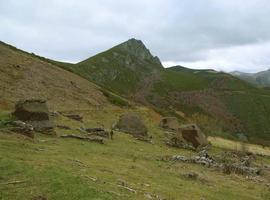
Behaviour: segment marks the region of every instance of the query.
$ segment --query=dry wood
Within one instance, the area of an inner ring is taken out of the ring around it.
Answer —
[[[137,192],[137,191],[133,189],[126,186],[118,185],[117,186],[125,189],[131,192],[136,194]]]
[[[92,142],[96,142],[102,144],[104,144],[104,142],[103,138],[99,137],[92,137],[88,136],[90,137],[81,136],[81,135],[70,134],[68,135],[62,135],[59,137],[66,138],[73,138],[77,139],[84,140]]]
[[[6,185],[19,184],[24,183],[29,181],[27,180],[19,180],[21,181],[17,180],[15,181],[8,182],[4,183],[1,183],[1,185]]]
[[[79,166],[85,167],[89,167],[88,166],[79,160],[77,159],[67,159],[75,163]]]
[[[85,175],[83,176],[89,179],[94,182],[95,182],[99,179],[96,178]]]

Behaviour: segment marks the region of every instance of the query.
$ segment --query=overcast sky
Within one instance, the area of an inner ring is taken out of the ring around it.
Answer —
[[[160,58],[165,66],[169,66],[177,64],[193,68],[213,68],[219,70],[229,71],[238,70],[248,72],[254,72],[270,68],[270,0],[133,0],[9,0],[0,0],[0,39],[17,47],[53,59],[72,62],[77,62],[109,48],[130,38],[136,38],[142,40],[152,53]]]

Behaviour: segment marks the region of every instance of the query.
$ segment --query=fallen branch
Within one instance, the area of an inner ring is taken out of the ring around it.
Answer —
[[[79,166],[88,167],[88,166],[79,160],[75,159],[67,159],[75,163]]]
[[[20,181],[13,181],[5,183],[1,183],[1,185],[8,185],[19,184],[24,183],[29,181],[27,180],[24,180]]]
[[[69,134],[71,135],[62,135],[59,137],[66,138],[73,138],[77,139],[84,140],[92,142],[96,142],[102,144],[104,144],[104,139],[100,137],[94,136],[96,137],[90,137],[92,136],[87,137],[73,134]]]
[[[89,179],[94,182],[95,182],[99,179],[96,178],[85,175],[83,176]]]
[[[126,186],[118,185],[117,186],[125,189],[131,192],[136,194],[137,192],[137,191],[133,189]]]

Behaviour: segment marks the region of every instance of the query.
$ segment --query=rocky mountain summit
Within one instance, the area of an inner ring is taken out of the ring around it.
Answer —
[[[151,63],[156,64],[158,68],[163,68],[163,67],[158,57],[157,56],[153,56],[150,51],[144,44],[141,40],[138,40],[133,38],[115,47],[128,54],[135,57],[139,60],[143,62],[147,61]]]
[[[63,67],[80,75],[87,79],[92,81],[103,87],[121,95],[125,96],[135,92],[145,79],[145,78],[154,74],[158,74],[164,69],[158,57],[152,55],[150,51],[145,46],[141,40],[131,39],[108,50],[87,59],[73,66],[61,65]]]

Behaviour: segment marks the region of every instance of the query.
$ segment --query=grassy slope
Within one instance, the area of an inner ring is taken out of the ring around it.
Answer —
[[[0,104],[0,109],[13,108],[15,102],[21,99],[36,98],[48,100],[49,107],[53,110],[53,107],[60,106],[64,108],[69,107],[73,107],[73,109],[77,109],[88,106],[91,107],[100,106],[104,104],[108,104],[107,98],[103,94],[100,87],[92,83],[73,73],[68,72],[34,55],[24,52],[6,44],[0,43],[0,97],[1,95]]]
[[[202,198],[211,199],[269,199],[269,189],[262,183],[256,183],[241,176],[231,175],[225,175],[218,171],[190,164],[177,163],[173,165],[157,160],[160,156],[181,154],[182,155],[192,155],[190,151],[165,147],[163,140],[163,132],[156,127],[160,119],[159,115],[145,107],[131,107],[132,111],[139,112],[144,118],[155,143],[154,145],[134,140],[131,136],[121,133],[117,133],[113,141],[107,141],[105,145],[47,136],[38,134],[33,141],[20,136],[0,131],[0,199],[38,199],[38,195],[50,199],[146,199],[145,194],[150,194],[169,199],[198,199]],[[81,103],[79,108],[56,101],[51,101],[51,108],[57,111],[66,111],[80,114],[84,117],[85,127],[94,127],[103,125],[109,129],[122,113],[129,110],[111,105],[107,103],[100,106],[91,106]],[[83,124],[63,117],[56,118],[56,124],[68,125],[75,129]],[[202,179],[196,180],[188,180],[181,175],[188,172],[197,172]],[[136,194],[117,186],[119,179],[130,187],[136,190]],[[10,107],[6,107],[4,112],[1,106],[0,119],[7,119]],[[57,129],[57,134],[70,133],[77,133],[77,131],[66,131]],[[65,101],[71,100],[81,102],[77,98],[67,95]],[[113,101],[119,101],[118,96],[106,94]],[[216,154],[224,150],[214,147],[211,152]],[[40,63],[33,54],[32,57],[25,59]],[[15,55],[30,55],[16,50]],[[7,184],[14,181],[26,181],[18,184]],[[264,163],[270,163],[269,159],[264,159]],[[18,61],[22,68],[27,67]],[[27,90],[19,90],[29,92],[30,83]],[[77,96],[78,90],[73,90]],[[69,73],[68,77],[75,77]],[[77,76],[74,81],[79,81]],[[97,181],[92,180],[97,177]]]
[[[153,73],[154,69],[160,70],[161,66],[155,63],[151,60],[139,60],[136,56],[131,53],[127,53],[123,48],[124,43],[119,45],[97,55],[85,60],[81,62],[76,65],[67,65],[64,63],[58,63],[58,65],[66,69],[74,72],[91,81],[92,81],[105,88],[115,92],[121,95],[128,96],[135,92],[140,81],[146,76]]]
[[[157,93],[157,95],[162,96],[166,99],[170,99],[175,91],[182,92],[196,91],[213,90],[218,101],[225,106],[225,111],[230,113],[241,121],[241,124],[245,126],[243,132],[248,135],[251,141],[260,143],[269,144],[270,138],[270,95],[269,91],[255,87],[252,85],[224,73],[215,73],[211,71],[203,70],[192,70],[180,67],[166,69],[162,76],[164,81],[158,82],[154,85],[153,93]],[[181,101],[181,99],[174,99],[169,102],[175,102],[174,104],[176,109],[178,108],[186,113],[190,115],[197,112],[206,114],[211,116],[211,112],[202,111],[202,106],[199,104],[208,103],[210,107],[212,102],[200,101],[196,104],[191,105],[180,105],[176,103]]]
[[[230,132],[242,132],[248,136],[251,142],[269,144],[270,138],[269,98],[270,94],[267,90],[258,88],[228,74],[216,72],[212,70],[193,70],[182,67],[173,67],[168,69],[158,69],[157,73],[160,78],[153,83],[152,89],[146,92],[145,97],[150,104],[154,105],[156,110],[167,115],[175,115],[182,118],[175,113],[174,109],[183,112],[189,116],[199,113],[209,117],[209,123],[213,123],[217,118],[221,128],[206,125],[211,128],[205,129],[212,135],[222,135],[237,138]],[[138,84],[151,75],[148,71],[143,71],[148,69],[147,64],[141,65],[136,65],[136,71],[132,70],[125,65],[125,53],[116,47],[111,49],[86,60],[78,64],[73,66],[62,64],[61,66],[78,74],[112,91],[124,96],[133,97],[137,90],[144,90],[144,85]],[[224,112],[226,116],[231,115],[228,117],[220,116],[210,111],[203,108],[200,104],[207,104],[207,97],[197,104],[190,105],[182,104],[183,100],[174,98],[175,93],[210,90],[214,90],[215,96],[213,100],[217,103],[222,104],[224,108],[219,112]],[[242,126],[241,130],[232,126],[230,121],[234,121],[239,120],[237,127]],[[203,126],[206,123],[200,123],[200,121],[195,121]],[[115,57],[115,53],[122,56]],[[131,59],[136,63],[136,58]],[[172,105],[175,108],[171,109]]]
[[[204,129],[212,135],[227,135],[221,132],[242,132],[248,135],[251,141],[269,144],[270,139],[269,96],[269,91],[257,88],[225,73],[217,73],[211,70],[193,70],[181,67],[175,67],[167,69],[163,69],[149,61],[142,62],[132,55],[128,54],[117,46],[82,62],[77,65],[48,60],[42,57],[42,59],[73,72],[101,86],[122,96],[127,96],[132,98],[137,91],[144,90],[144,84],[140,83],[154,72],[150,69],[158,69],[154,71],[160,78],[153,83],[153,88],[145,93],[146,98],[158,111],[167,115],[175,115],[179,117],[174,110],[175,109],[184,113],[189,117],[194,114],[199,113],[209,118],[209,124],[213,123],[217,118],[221,128],[214,128],[209,125],[210,128]],[[174,98],[174,93],[203,91],[210,89],[215,89],[215,96],[213,100],[225,107],[221,112],[227,113],[240,120],[239,124],[245,128],[235,131],[236,128],[225,129],[230,126],[231,120],[225,119],[230,122],[225,122],[223,118],[215,114],[211,111],[204,109],[200,104],[207,104],[207,97],[197,104],[190,105],[182,104],[183,100]],[[106,90],[102,89],[103,94],[113,103],[120,105],[128,105],[128,103],[119,96],[111,95]],[[129,63],[134,63],[134,65],[126,66],[127,56]]]
[[[268,188],[262,183],[255,183],[242,176],[230,175],[225,175],[220,172],[201,166],[191,164],[177,163],[173,164],[157,160],[160,156],[187,155],[195,154],[187,150],[168,148],[162,143],[163,133],[156,127],[160,117],[150,110],[142,107],[132,108],[144,117],[155,144],[150,144],[138,141],[126,134],[117,132],[113,141],[108,141],[103,145],[70,139],[64,139],[38,135],[34,141],[27,140],[20,136],[0,133],[0,199],[32,199],[38,196],[42,196],[48,199],[64,199],[68,200],[79,199],[146,199],[146,194],[157,195],[162,198],[171,199],[235,199],[239,200],[254,199],[268,199],[270,194]],[[86,126],[94,126],[101,122],[108,128],[125,110],[108,107],[101,110],[91,111],[80,111],[84,116]],[[62,117],[56,119],[56,124],[64,124],[75,128],[81,126],[81,124]],[[199,174],[200,180],[188,180],[182,175],[189,172],[195,172]],[[120,182],[125,182],[127,186],[138,191],[134,193],[117,186]],[[223,150],[214,147],[210,152],[216,154]],[[24,183],[7,185],[6,183],[16,181],[27,181]],[[69,133],[70,131],[57,130],[57,134]],[[270,163],[269,159],[262,162]],[[98,181],[92,181],[94,177]]]
[[[146,94],[146,98],[149,102],[154,104],[157,110],[167,115],[172,115],[175,111],[169,112],[171,105],[176,109],[181,111],[190,116],[195,113],[201,113],[206,116],[209,116],[209,123],[213,123],[213,117],[218,119],[221,127],[225,127],[225,130],[218,131],[219,127],[213,130],[213,126],[206,131],[211,131],[210,135],[222,135],[226,136],[227,132],[238,132],[242,132],[248,136],[252,142],[259,143],[269,144],[270,138],[270,132],[269,101],[270,95],[269,91],[262,89],[256,87],[230,75],[223,73],[218,73],[212,70],[195,70],[179,67],[168,68],[158,72],[161,78],[153,84],[153,89]],[[124,61],[114,59],[112,55],[115,49],[111,49],[84,62],[72,68],[75,72],[90,80],[102,85],[115,92],[121,95],[128,96],[132,95],[138,86],[139,80],[142,81],[141,76],[124,66],[118,64]],[[224,104],[225,109],[224,112],[227,112],[234,117],[240,120],[241,124],[244,128],[239,131],[234,131],[235,128],[226,129],[229,122],[224,123],[224,119],[212,113],[202,109],[200,105],[193,104],[192,106],[183,104],[179,105],[182,100],[174,99],[172,93],[176,92],[203,91],[209,89],[213,89],[220,104]],[[104,64],[101,60],[102,57],[108,58],[110,65]],[[105,74],[115,74],[116,79],[112,80]]]
[[[112,90],[118,93],[123,95],[132,93],[135,89],[136,82],[140,81],[139,80],[136,74],[131,71],[124,66],[120,65],[118,60],[112,59],[114,50],[107,50],[109,51],[103,52],[101,56],[95,56],[80,63],[78,65],[76,68],[76,72],[80,74],[84,77],[97,83],[108,89]],[[106,59],[106,64],[102,62],[102,58]],[[120,54],[117,50],[116,52]],[[117,59],[122,59],[121,57]],[[117,90],[114,89],[117,88]]]

